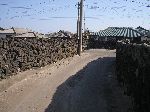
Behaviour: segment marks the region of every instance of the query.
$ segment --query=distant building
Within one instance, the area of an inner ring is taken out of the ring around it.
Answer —
[[[90,31],[89,30],[85,30],[83,34],[83,38],[85,39],[89,39]]]
[[[141,39],[141,41],[150,41],[150,37],[146,36],[143,36]]]
[[[16,34],[14,30],[15,29],[10,28],[12,29],[8,29],[0,30],[0,38],[4,38],[14,36]]]
[[[139,27],[136,28],[136,30],[142,34],[141,41],[150,41],[150,31],[146,29],[139,26]]]
[[[14,37],[15,38],[45,38],[47,37],[43,34],[37,32],[33,32],[32,30],[21,28],[13,28],[13,27],[9,29],[4,29],[0,30],[0,38]]]
[[[35,32],[36,38],[49,38],[47,36],[41,33]]]
[[[142,34],[143,35],[147,35],[150,31],[140,26],[135,29],[136,30]]]
[[[52,33],[46,34],[46,36],[50,38],[55,37],[59,37],[57,38],[61,37],[59,38],[65,37],[66,38],[70,38],[74,37],[74,34],[68,31],[66,31],[60,30],[60,31]]]
[[[0,30],[0,38],[15,37],[13,36],[24,34],[32,31],[27,29],[21,28],[17,28],[11,27],[13,28]]]
[[[27,33],[18,34],[12,37],[17,38],[36,38],[36,36],[34,32],[25,32]]]

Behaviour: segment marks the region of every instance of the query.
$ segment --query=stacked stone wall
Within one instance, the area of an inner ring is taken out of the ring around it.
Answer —
[[[64,58],[71,57],[77,54],[77,43],[78,43],[76,39],[64,38],[56,38],[46,39],[40,38],[42,39],[32,38],[0,38],[0,78],[5,78],[5,77],[10,75],[15,74],[20,71],[24,71],[28,69],[40,67],[56,62]]]
[[[117,76],[120,83],[124,89],[126,94],[132,97],[133,99],[135,112],[150,112],[150,46],[148,45],[126,44],[121,42],[117,44],[116,55],[116,62],[117,68],[116,66]]]

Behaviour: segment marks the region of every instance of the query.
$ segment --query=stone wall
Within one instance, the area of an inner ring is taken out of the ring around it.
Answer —
[[[150,47],[149,45],[145,45],[129,44],[118,43],[117,45],[116,54],[116,60],[117,68],[116,66],[117,76],[120,83],[124,89],[126,94],[132,97],[133,99],[135,112],[150,112]]]
[[[116,42],[117,44],[116,40],[109,40],[105,41],[99,40],[95,40],[94,38],[90,38],[88,41],[88,48],[99,49],[103,48],[104,49],[116,49]]]
[[[10,75],[15,74],[20,71],[24,71],[28,69],[45,66],[45,65],[53,63],[64,58],[70,57],[75,55],[76,53],[77,55],[77,41],[76,39],[62,38],[41,39],[31,38],[8,38],[4,39],[0,38],[0,78],[5,78],[5,77]]]

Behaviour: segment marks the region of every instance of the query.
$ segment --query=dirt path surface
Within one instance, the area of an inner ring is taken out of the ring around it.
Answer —
[[[26,71],[10,78],[0,82],[0,112],[126,112],[127,110],[129,102],[128,97],[124,96],[118,85],[114,75],[115,71],[115,51],[103,50],[89,50],[84,52],[81,57],[76,56],[62,60],[54,64],[39,69]]]

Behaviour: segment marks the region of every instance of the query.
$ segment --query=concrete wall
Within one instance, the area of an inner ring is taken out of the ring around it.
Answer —
[[[134,99],[134,106],[135,112],[150,112],[150,46],[145,45],[129,44],[118,43],[117,46],[116,56],[116,60],[117,68],[116,66],[117,76],[118,80],[124,89],[126,94],[130,96]]]
[[[73,56],[76,54],[77,54],[77,40],[75,39],[61,38],[43,39],[35,39],[37,38],[32,39],[16,38],[14,39],[10,38],[6,38],[4,39],[0,38],[0,78],[4,78],[9,75],[15,74],[20,71],[24,71],[31,68],[40,67],[56,62],[61,59]]]

